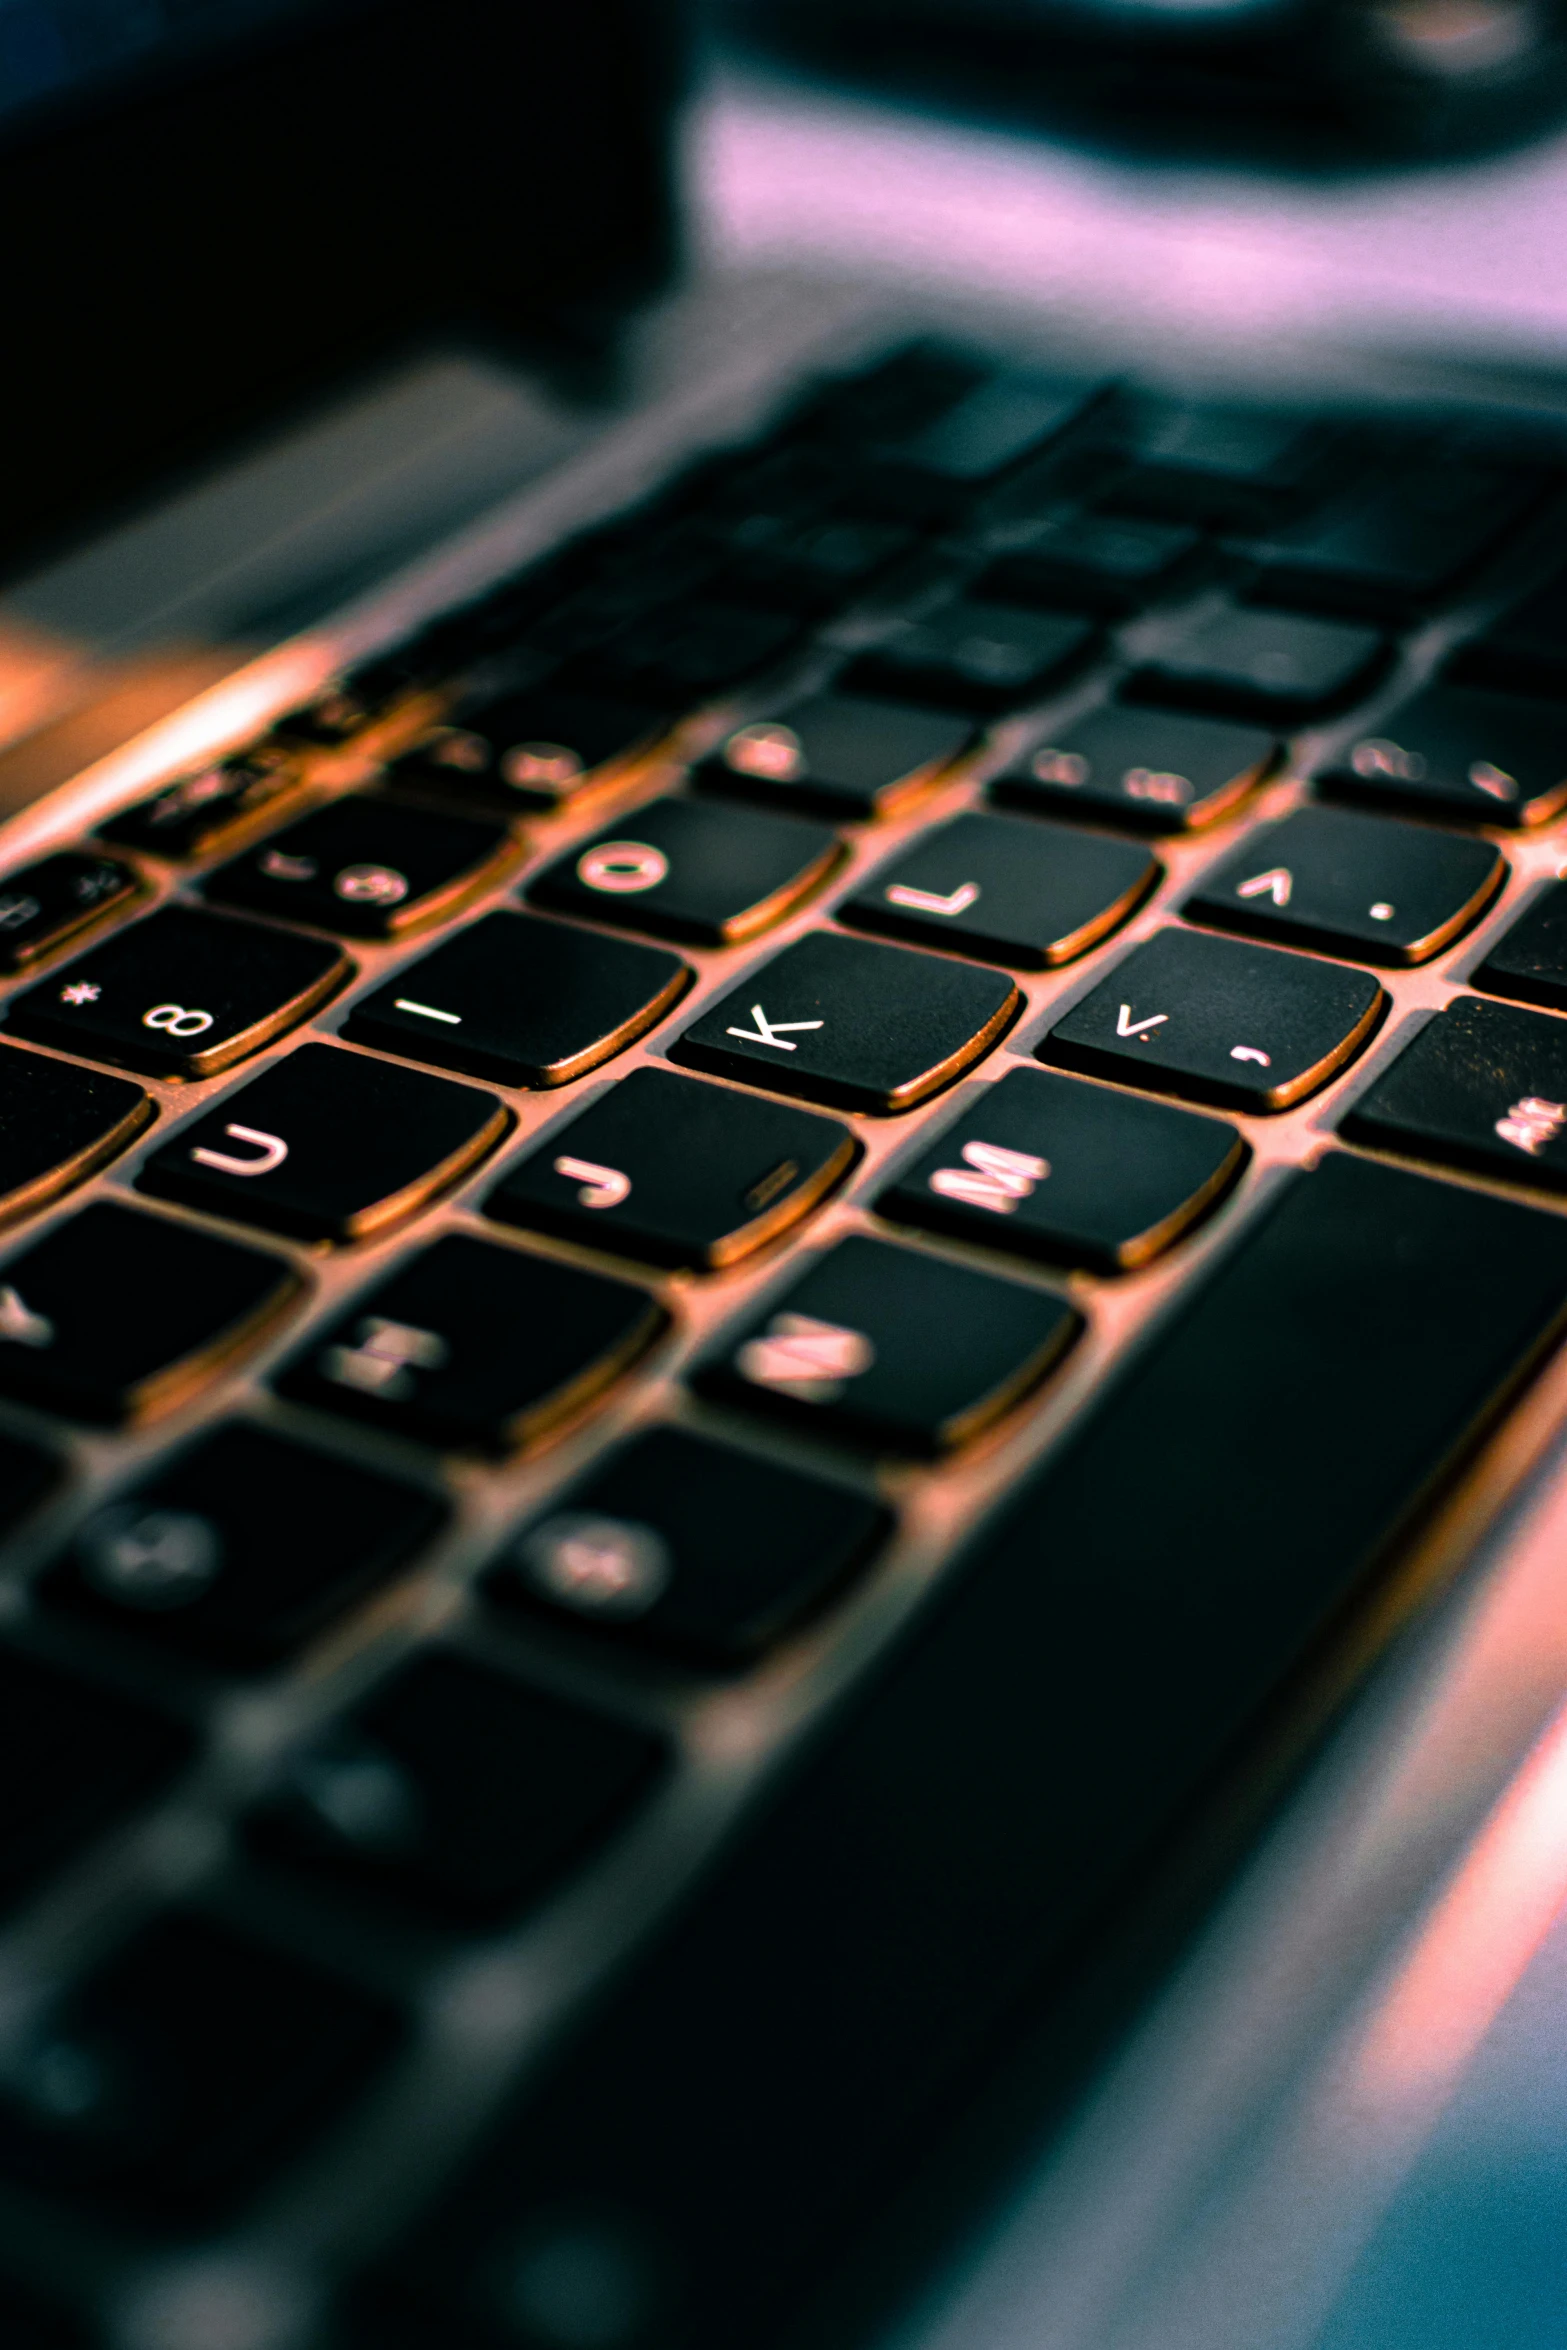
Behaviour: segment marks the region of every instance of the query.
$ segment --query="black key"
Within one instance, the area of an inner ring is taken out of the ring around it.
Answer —
[[[38,1588],[46,1605],[123,1630],[213,1666],[248,1672],[278,1663],[388,1579],[438,1533],[448,1517],[444,1502],[417,1487],[298,1444],[259,1426],[233,1423],[211,1431],[89,1516]]]
[[[454,1924],[477,1925],[502,1919],[537,1899],[618,1827],[635,1802],[651,1791],[665,1763],[661,1743],[645,1731],[512,1681],[497,1672],[446,1653],[434,1653],[412,1664],[350,1721],[297,1758],[279,1794],[250,1821],[250,1841],[265,1856],[385,1903]]]
[[[343,1243],[363,1239],[404,1220],[462,1177],[505,1134],[511,1116],[495,1096],[322,1043],[301,1047],[188,1124],[151,1156],[138,1178],[139,1189],[306,1240]]]
[[[1138,709],[1117,703],[1097,711],[1016,762],[990,785],[993,798],[1034,811],[1108,813],[1145,831],[1170,832],[1200,829],[1233,811],[1249,790],[1276,770],[1282,750],[1273,733],[1216,719]]]
[[[462,929],[354,1005],[344,1034],[379,1049],[517,1086],[550,1087],[569,1082],[626,1048],[664,1016],[690,985],[691,973],[682,961],[664,951],[500,910]]]
[[[1095,613],[1120,619],[1194,586],[1210,566],[1210,549],[1201,532],[1189,525],[1079,512],[1050,521],[1031,536],[1025,548],[1001,558],[976,582],[976,594],[1002,603]]]
[[[15,1437],[4,1435],[0,1437],[0,1529],[8,1531],[30,1513],[37,1502],[54,1487],[60,1474],[59,1465],[52,1457],[33,1445]]]
[[[1477,920],[1507,880],[1508,861],[1493,845],[1348,811],[1309,807],[1248,838],[1243,847],[1207,876],[1181,909],[1191,919],[1278,940],[1393,965],[1418,965],[1440,952]]]
[[[791,817],[668,797],[629,813],[620,829],[602,834],[549,867],[528,888],[529,901],[553,910],[711,946],[739,943],[774,925],[826,880],[844,853],[836,834],[824,826]]]
[[[171,783],[157,793],[97,825],[98,835],[118,845],[177,861],[198,856],[278,812],[302,789],[304,778],[300,768],[283,755],[257,752],[230,756]]]
[[[140,1088],[119,1079],[15,1048],[0,1049],[0,1219],[9,1220],[33,1210],[82,1179],[122,1149],[154,1117],[154,1104]]]
[[[1567,1009],[1567,882],[1551,884],[1508,929],[1492,947],[1473,976],[1472,984],[1488,992],[1561,1011]]]
[[[387,786],[444,802],[467,803],[500,811],[558,808],[638,771],[668,734],[671,714],[654,706],[543,686],[457,712],[458,722],[437,727],[389,766]]]
[[[499,878],[517,861],[520,853],[503,825],[403,806],[392,800],[351,796],[319,809],[212,875],[204,887],[212,899],[354,936],[390,938],[450,912]]]
[[[852,664],[843,682],[849,690],[927,702],[940,709],[994,715],[1042,700],[1052,686],[1086,664],[1098,648],[1100,631],[1092,620],[972,599],[955,599],[922,619],[902,622],[896,634]]]
[[[1177,645],[1135,671],[1125,690],[1131,698],[1161,705],[1231,713],[1287,726],[1340,709],[1362,697],[1385,671],[1393,655],[1388,641],[1373,628],[1233,605],[1199,625]]]
[[[333,2119],[393,2055],[403,2034],[395,2013],[379,2000],[306,1963],[202,1917],[175,1914],[145,1929],[40,2018],[0,2075],[0,2171],[14,2181],[165,2222],[214,2218],[252,2191],[304,2138]]]
[[[895,524],[851,516],[830,516],[800,520],[761,515],[735,526],[726,534],[732,554],[721,583],[725,591],[745,602],[818,620],[861,598],[919,543],[916,532]]]
[[[640,1357],[665,1328],[668,1317],[646,1291],[626,1283],[460,1235],[447,1235],[402,1265],[302,1348],[278,1377],[279,1390],[292,1398],[376,1422],[447,1447],[477,1447],[497,1453],[528,1445],[596,1398]]]
[[[722,1343],[697,1369],[694,1383],[714,1399],[784,1415],[829,1434],[896,1454],[934,1457],[963,1446],[1011,1410],[1038,1385],[1082,1329],[1081,1318],[1060,1298],[879,1241],[856,1237],[837,1243]]]
[[[1521,699],[1467,687],[1442,684],[1426,688],[1387,717],[1377,734],[1352,742],[1320,780],[1324,791],[1394,807],[1429,807],[1434,813],[1465,816],[1484,825],[1524,828],[1550,821],[1567,803],[1567,713],[1544,701]]]
[[[1144,401],[1132,415],[1126,441],[1134,463],[1108,489],[1105,502],[1133,514],[1192,516],[1236,527],[1258,524],[1294,505],[1320,483],[1333,454],[1334,435],[1318,423],[1296,414],[1202,402]]]
[[[735,731],[697,771],[697,783],[709,789],[801,807],[852,820],[889,815],[947,774],[974,744],[974,730],[967,721],[878,698],[826,693],[783,707],[778,716],[751,721]]]
[[[1025,2065],[1035,2114],[1082,2081],[1085,1999],[1100,2001],[1107,1973],[1140,1988],[1147,1972],[1104,1944],[1126,1893],[1384,1560],[1394,1538],[1563,1323],[1567,1230],[1556,1216],[1336,1154],[1286,1188],[1196,1295],[1142,1347],[1075,1437],[1012,1492],[863,1696],[843,1710],[774,1803],[576,2039],[519,2089],[422,2222],[387,2254],[354,2340],[384,2350],[548,2342],[549,2287],[567,2252],[625,2280],[642,2337],[704,2350],[816,2337],[806,2312],[844,2246],[886,2241],[879,2204],[960,2126],[965,2105]],[[928,2195],[893,2239],[933,2256]]]
[[[1424,1027],[1345,1116],[1341,1129],[1347,1139],[1553,1191],[1567,1190],[1567,1029],[1558,1020],[1513,1006],[1461,996]]]
[[[1373,483],[1364,483],[1266,550],[1256,593],[1267,601],[1306,609],[1362,614],[1388,620],[1411,618],[1454,595],[1483,559],[1537,507],[1550,481],[1534,469],[1468,464],[1449,457],[1399,469]]]
[[[815,933],[800,939],[710,1007],[671,1047],[672,1058],[747,1082],[854,1110],[890,1115],[910,1109],[956,1079],[1000,1039],[1020,1009],[1020,992],[1002,974],[829,933]]]
[[[600,688],[685,710],[779,663],[801,640],[805,624],[798,614],[757,610],[727,602],[690,600],[636,620],[572,663],[566,677],[573,687]]]
[[[921,837],[912,848],[879,870],[839,910],[840,920],[989,961],[1035,969],[1059,965],[1091,949],[1132,913],[1163,876],[1158,860],[1139,846],[1062,827],[1046,828],[991,815],[967,814]]]
[[[140,891],[134,872],[113,860],[84,851],[61,851],[8,875],[0,883],[0,969],[21,970],[41,959],[109,911],[129,904]]]
[[[305,1018],[353,976],[353,965],[336,945],[179,906],[168,906],[88,951],[13,1001],[7,1018],[15,1031],[49,1045],[164,1076],[198,1079],[222,1071]]]
[[[1495,618],[1477,637],[1458,647],[1447,663],[1445,673],[1452,681],[1560,699],[1567,698],[1567,574],[1561,574]]]
[[[300,1292],[299,1277],[284,1260],[154,1215],[100,1200],[54,1228],[0,1268],[0,1389],[78,1419],[110,1426],[171,1410],[234,1355],[259,1340]]]
[[[891,1515],[871,1497],[665,1426],[637,1437],[569,1490],[550,1511],[511,1539],[484,1580],[484,1593],[497,1608],[546,1608],[641,1647],[719,1670],[744,1663],[778,1639],[844,1583],[892,1529]]]
[[[860,1153],[851,1131],[831,1120],[650,1068],[634,1071],[511,1168],[486,1201],[486,1213],[504,1221],[560,1234],[655,1264],[711,1270],[734,1263],[797,1223],[843,1179]]]
[[[1173,1245],[1228,1191],[1250,1155],[1237,1131],[1216,1119],[1050,1074],[1019,1070],[984,1090],[984,1094],[877,1198],[882,1215],[1015,1253],[1112,1273],[1142,1266]]]
[[[1070,1068],[1255,1112],[1285,1109],[1328,1082],[1368,1041],[1386,1009],[1386,995],[1373,975],[1296,954],[1170,928],[1133,950],[1100,985],[1057,1022],[1039,1048],[1040,1057]]]
[[[0,1780],[0,1903],[9,1911],[76,1853],[158,1798],[190,1760],[195,1745],[189,1730],[112,1690],[86,1684],[52,1663],[0,1651],[0,1750],[6,1761]]]
[[[1031,463],[1082,419],[1103,395],[1092,385],[1016,371],[997,374],[980,383],[936,417],[899,438],[882,442],[870,452],[870,466],[851,475],[850,494],[875,508],[932,520],[955,514],[1016,467]]]

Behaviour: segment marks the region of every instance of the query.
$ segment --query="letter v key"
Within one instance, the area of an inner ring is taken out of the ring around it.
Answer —
[[[1119,1008],[1116,1030],[1117,1036],[1123,1038],[1142,1036],[1155,1027],[1166,1022],[1169,1016],[1163,1014],[1153,1015],[1136,1022],[1132,1021],[1130,1005],[1123,1003]]]

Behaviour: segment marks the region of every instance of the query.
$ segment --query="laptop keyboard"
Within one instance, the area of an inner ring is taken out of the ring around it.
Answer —
[[[91,2330],[92,2276],[260,2208],[299,2274],[370,2269],[316,2339],[364,2350],[716,2350],[774,2338],[893,2171],[1302,1665],[1556,1336],[1566,1296],[1567,896],[1546,831],[1567,807],[1567,585],[1551,572],[1567,445],[1487,419],[1234,410],[1051,380],[928,343],[799,394],[777,423],[420,630],[248,745],[0,881],[1,1051],[0,1514],[17,1539],[0,1655],[0,1878],[16,1984],[0,2037],[0,2261]],[[624,1959],[598,2020],[497,2107],[506,2064],[456,2066],[425,2174],[416,2090],[440,1999],[571,1919],[603,1960],[525,1977],[551,2014]],[[758,1771],[858,1672],[867,1676],[730,1858],[657,1925],[739,1801],[702,1795],[703,1746],[742,1721]],[[296,2183],[383,2160],[387,2220],[330,2242],[302,2220]],[[1112,1360],[1141,1280],[1162,1318],[1124,1364]],[[964,1557],[907,1640],[892,1628],[955,1545]],[[1299,1104],[1312,1126],[1290,1174],[1264,1139]],[[1443,960],[1443,987],[1404,1007],[1393,979]]]

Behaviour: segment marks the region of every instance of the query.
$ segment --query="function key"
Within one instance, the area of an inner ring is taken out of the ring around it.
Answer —
[[[1042,700],[1051,687],[1085,665],[1098,649],[1101,631],[1093,620],[970,598],[957,598],[921,619],[901,622],[895,634],[851,665],[844,682],[850,690],[926,702],[943,710],[995,715]]]
[[[570,851],[533,881],[527,892],[530,902],[552,910],[711,946],[740,943],[774,925],[823,884],[842,858],[842,845],[833,830],[800,818],[667,797],[628,814],[622,826]]]
[[[448,1516],[444,1503],[417,1487],[309,1448],[253,1425],[232,1423],[207,1434],[87,1518],[37,1589],[45,1605],[119,1629],[219,1668],[251,1673],[278,1663],[387,1580],[438,1533]]]
[[[117,845],[178,861],[200,856],[229,836],[271,815],[302,789],[304,778],[298,767],[281,754],[252,753],[232,756],[172,782],[157,793],[97,825],[99,836]]]
[[[1389,666],[1393,648],[1376,629],[1234,605],[1200,624],[1173,647],[1135,672],[1126,689],[1132,698],[1150,703],[1231,713],[1286,727],[1344,707],[1364,695]]]
[[[520,855],[508,831],[499,824],[402,806],[394,801],[354,796],[319,809],[212,875],[204,886],[213,900],[355,936],[389,938],[450,912],[504,875]]]
[[[87,1684],[46,1661],[0,1651],[0,1748],[5,1766],[0,1775],[0,1904],[9,1911],[76,1853],[164,1792],[191,1758],[194,1743],[188,1730],[112,1690]]]
[[[1158,860],[1140,846],[1064,827],[1043,827],[992,815],[966,814],[933,831],[875,874],[838,910],[840,920],[989,961],[1029,968],[1056,966],[1088,951],[1128,917],[1163,877]]]
[[[710,1355],[695,1376],[700,1389],[718,1400],[782,1414],[828,1434],[897,1454],[934,1457],[968,1443],[1014,1407],[1042,1380],[1083,1327],[1079,1317],[1063,1299],[882,1242],[854,1236],[831,1249]]]
[[[1133,462],[1113,484],[1105,500],[1128,513],[1196,517],[1217,525],[1254,526],[1295,504],[1320,484],[1334,453],[1335,434],[1313,419],[1272,410],[1219,403],[1143,400],[1130,409],[1124,445]]]
[[[1054,740],[1025,755],[995,779],[990,792],[1000,801],[1043,812],[1102,811],[1148,832],[1199,830],[1231,812],[1255,785],[1269,777],[1280,763],[1283,749],[1272,732],[1222,721],[1116,705],[1095,712]]]
[[[827,933],[814,933],[797,941],[711,1006],[670,1048],[675,1059],[756,1085],[875,1115],[906,1111],[952,1082],[1002,1038],[1021,1006],[1019,991],[1006,976],[937,957]]]
[[[115,860],[81,851],[62,851],[7,876],[0,883],[0,970],[22,970],[70,940],[77,932],[112,909],[124,907],[140,893],[136,875]]]
[[[889,1512],[868,1496],[667,1426],[644,1434],[621,1448],[507,1544],[482,1585],[492,1606],[563,1614],[630,1644],[718,1670],[739,1666],[769,1646],[842,1585],[892,1529]]]
[[[243,1349],[257,1342],[300,1291],[300,1280],[287,1262],[196,1229],[104,1201],[93,1203],[0,1267],[0,1390],[81,1420],[110,1425],[151,1417],[171,1409]]]
[[[647,1292],[626,1283],[460,1235],[449,1235],[400,1265],[390,1278],[368,1292],[291,1360],[277,1380],[289,1398],[372,1421],[443,1446],[503,1452],[536,1442],[554,1425],[581,1410],[626,1371],[664,1329],[667,1317]]]
[[[1367,1042],[1387,1007],[1385,993],[1373,975],[1310,957],[1170,928],[1132,951],[1101,984],[1058,1021],[1039,1049],[1041,1058],[1085,1073],[1193,1096],[1240,1110],[1264,1112],[1286,1109],[1329,1081]]]
[[[1052,519],[1030,535],[1027,545],[995,562],[976,583],[976,593],[1004,604],[1058,608],[1122,619],[1195,585],[1211,564],[1209,545],[1200,530],[1189,525],[1086,512]]]
[[[410,1665],[349,1721],[297,1757],[277,1794],[251,1818],[248,1840],[259,1853],[335,1887],[438,1921],[473,1926],[498,1922],[538,1899],[618,1828],[660,1776],[666,1759],[660,1742],[645,1731],[537,1690],[523,1688],[492,1669],[437,1651]]]
[[[946,776],[975,744],[974,728],[968,721],[878,698],[826,693],[783,707],[777,716],[751,720],[731,734],[697,772],[698,784],[711,790],[811,809],[850,820],[887,816]]]
[[[496,911],[465,927],[353,1006],[344,1034],[385,1051],[516,1086],[551,1087],[573,1080],[636,1041],[677,1002],[691,982],[690,968],[668,952],[516,913]]]
[[[0,1047],[0,1219],[10,1220],[35,1209],[84,1178],[126,1146],[154,1115],[154,1105],[139,1087],[101,1073],[11,1047]]]
[[[403,1221],[461,1178],[505,1134],[510,1115],[494,1095],[328,1045],[307,1043],[191,1121],[149,1158],[138,1178],[138,1188],[229,1218],[310,1241],[344,1243],[361,1240]]]
[[[1500,690],[1567,699],[1567,573],[1561,574],[1500,614],[1476,637],[1459,646],[1446,665],[1445,674],[1456,683],[1473,684]]]
[[[991,1087],[877,1198],[880,1214],[1012,1253],[1113,1273],[1143,1266],[1172,1246],[1229,1190],[1250,1154],[1241,1136],[1226,1123],[1182,1109],[1043,1072],[1015,1071]]]
[[[1422,827],[1339,810],[1310,807],[1248,837],[1243,847],[1205,878],[1181,910],[1191,919],[1317,949],[1394,965],[1418,965],[1442,951],[1477,920],[1507,880],[1508,863],[1492,845]]]
[[[1553,1191],[1567,1190],[1567,1026],[1556,1019],[1510,1005],[1459,998],[1426,1024],[1344,1118],[1340,1132],[1349,1140]]]
[[[48,1045],[163,1076],[198,1079],[220,1072],[301,1021],[351,978],[354,968],[339,946],[173,905],[119,932],[14,1000],[8,1012],[11,1027]]]
[[[391,763],[387,773],[388,788],[498,810],[555,810],[635,773],[668,734],[671,714],[654,706],[544,686],[460,710]]]
[[[392,2010],[338,1978],[205,1918],[175,1914],[150,1925],[43,2014],[8,2062],[0,2092],[0,2170],[12,2181],[167,2222],[205,2220],[227,2211],[365,2087],[395,2051],[402,2033]]]
[[[1396,708],[1377,733],[1353,742],[1320,780],[1325,791],[1394,806],[1414,806],[1492,826],[1524,829],[1547,822],[1567,806],[1567,711],[1544,701],[1522,699],[1468,687],[1438,683]]]
[[[1537,897],[1491,948],[1470,983],[1486,992],[1561,1011],[1567,1010],[1567,883],[1555,882]]]
[[[1265,551],[1256,593],[1267,601],[1309,609],[1363,614],[1391,621],[1411,618],[1453,596],[1486,556],[1538,506],[1552,482],[1536,469],[1471,465],[1450,457],[1401,468],[1353,491]]]
[[[635,1070],[511,1168],[486,1201],[486,1213],[503,1221],[552,1232],[655,1264],[711,1271],[734,1263],[797,1223],[846,1175],[860,1153],[853,1134],[835,1121],[655,1069]]]

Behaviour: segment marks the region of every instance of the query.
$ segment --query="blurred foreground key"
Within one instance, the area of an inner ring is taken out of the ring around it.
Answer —
[[[1081,2061],[1083,2030],[1060,2001],[1067,1969],[1096,1965],[1106,1913],[1378,1567],[1393,1538],[1561,1326],[1567,1291],[1567,1227],[1538,1211],[1340,1156],[1288,1185],[1206,1284],[1137,1356],[1071,1441],[987,1525],[863,1701],[828,1726],[752,1831],[566,2049],[502,2113],[424,2225],[404,2237],[356,2309],[353,2350],[550,2350],[596,2338],[618,2350],[731,2350],[837,2338],[813,2304],[825,2277],[953,2124],[955,2105],[1016,2068],[1020,2035],[1033,2039],[1034,2081]],[[932,2201],[893,2244],[904,2262],[930,2259]],[[596,2337],[569,2321],[608,2303],[616,2320]]]

